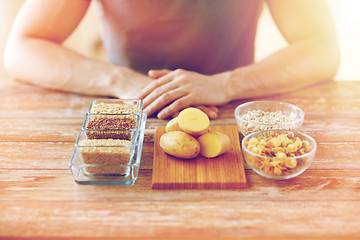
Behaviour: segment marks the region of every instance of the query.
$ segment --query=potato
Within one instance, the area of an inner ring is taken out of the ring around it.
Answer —
[[[166,132],[177,131],[182,131],[182,130],[179,126],[178,121],[178,117],[176,117],[172,119],[166,124],[165,130]]]
[[[209,158],[213,158],[218,156],[230,150],[231,145],[230,144],[230,139],[226,134],[219,132],[215,131],[204,134],[197,139],[200,145],[200,154],[205,157]]]
[[[210,125],[210,120],[206,114],[199,109],[190,107],[183,110],[179,113],[178,118],[178,122],[181,129],[185,132],[195,137],[201,136],[207,132]]]
[[[194,158],[199,155],[200,149],[200,145],[198,141],[192,136],[184,132],[180,131],[172,131],[162,135],[160,138],[160,147],[168,154],[177,157],[186,159],[190,159]]]

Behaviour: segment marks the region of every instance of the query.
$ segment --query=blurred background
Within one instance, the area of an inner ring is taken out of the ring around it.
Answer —
[[[333,16],[337,29],[341,53],[341,66],[335,78],[338,81],[360,81],[360,0],[325,0],[328,4]],[[78,28],[65,43],[66,46],[79,52],[87,56],[101,60],[106,60],[106,55],[102,46],[99,34],[99,27],[93,7],[90,7],[90,9]],[[278,31],[272,20],[271,16],[266,6],[260,17],[256,43],[255,57],[257,61],[265,57],[275,51],[286,46],[286,42]],[[7,36],[18,11],[25,0],[0,0],[0,57],[1,61],[0,68],[0,82],[5,82],[11,80],[4,69],[3,64],[3,54]]]

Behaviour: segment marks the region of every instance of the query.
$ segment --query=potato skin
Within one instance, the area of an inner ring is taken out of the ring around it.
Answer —
[[[194,158],[199,155],[200,151],[200,145],[198,141],[192,136],[191,135],[181,131],[172,131],[164,134],[160,137],[160,147],[168,154],[177,157],[185,159],[190,159]]]
[[[197,139],[200,145],[201,150],[200,151],[200,155],[201,155],[208,158],[213,158],[218,156],[230,150],[231,146],[230,138],[225,134],[221,132],[213,131],[212,131],[201,136]]]
[[[178,122],[178,117],[176,117],[172,119],[166,124],[165,130],[166,132],[177,131],[182,131],[182,130],[179,125]]]

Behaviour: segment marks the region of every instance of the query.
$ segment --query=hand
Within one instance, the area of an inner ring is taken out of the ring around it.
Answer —
[[[216,119],[218,115],[218,108],[215,106],[195,105],[197,106],[192,106],[201,110],[211,119]],[[153,70],[149,71],[149,77],[151,77],[153,79],[157,79],[171,72],[170,70]],[[177,117],[180,112],[180,110],[177,111],[170,116],[174,118]]]
[[[138,96],[140,98],[144,100],[144,111],[149,115],[159,111],[158,118],[163,119],[170,116],[183,109],[190,106],[194,106],[198,107],[208,114],[210,118],[217,118],[217,108],[207,106],[212,105],[219,105],[227,103],[229,100],[224,79],[221,79],[219,75],[208,76],[193,72],[180,69],[174,71],[166,70],[153,70],[149,71],[149,76],[155,80],[149,84],[142,90]]]
[[[116,65],[114,65],[110,70],[111,75],[115,82],[112,88],[112,96],[122,99],[133,99],[137,98],[138,93],[142,91],[145,87],[153,81],[149,76],[139,73],[129,68],[124,67]]]

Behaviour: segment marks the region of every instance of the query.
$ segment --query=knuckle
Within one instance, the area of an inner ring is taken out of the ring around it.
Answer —
[[[176,68],[178,69],[174,70],[174,72],[179,73],[180,73],[184,72],[184,69],[180,68]]]
[[[163,94],[162,93],[161,97],[163,101],[170,101],[172,99],[172,95],[170,93],[167,92]]]
[[[180,77],[179,75],[179,80],[183,81],[181,82],[187,82],[185,83],[189,82],[189,78],[185,75],[181,75]]]
[[[174,110],[182,110],[187,107],[189,106],[187,98],[183,97],[184,98],[180,98],[173,102],[173,104],[172,104],[174,108]]]
[[[160,81],[154,80],[151,84],[152,88],[159,88],[157,87],[161,86]]]
[[[156,96],[160,96],[161,95],[163,91],[162,88],[157,88],[153,90],[153,94]]]

